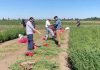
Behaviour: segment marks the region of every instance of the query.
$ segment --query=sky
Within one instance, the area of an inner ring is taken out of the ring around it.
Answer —
[[[96,17],[100,17],[100,0],[0,0],[0,18],[4,18],[2,17],[9,18],[28,18],[32,16],[32,17],[37,18],[41,18],[39,19],[45,18],[43,19],[48,18],[53,18],[54,16],[58,16],[60,18],[81,18]]]

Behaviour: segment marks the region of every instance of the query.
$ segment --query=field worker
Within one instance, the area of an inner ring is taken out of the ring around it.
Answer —
[[[77,23],[76,24],[78,28],[80,25],[80,21],[81,20],[77,19]]]
[[[61,22],[59,18],[58,20],[58,16],[55,16],[54,18],[55,22],[54,26],[56,30],[56,34],[58,43],[58,47],[62,46],[61,45],[61,31],[60,33],[61,26]]]
[[[32,24],[33,24],[34,18],[32,17],[30,17],[26,24],[26,32],[28,40],[28,52],[32,52],[32,51],[34,48],[34,43],[33,38],[34,32],[39,33],[37,34],[42,34],[37,30],[36,30]]]
[[[45,24],[46,32],[47,30],[46,35],[46,41],[48,38],[49,34],[51,34],[53,39],[55,39],[53,30],[50,28],[51,24],[50,23],[50,19],[47,19]]]

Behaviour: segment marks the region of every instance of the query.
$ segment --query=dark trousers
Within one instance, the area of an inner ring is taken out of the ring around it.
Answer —
[[[33,34],[29,34],[28,36],[27,34],[28,42],[28,50],[33,50],[34,49],[34,45],[33,41],[34,43],[33,38]]]

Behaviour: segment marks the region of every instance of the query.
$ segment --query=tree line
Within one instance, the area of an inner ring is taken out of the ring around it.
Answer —
[[[61,18],[61,20],[68,21],[74,20],[78,20],[79,19],[79,20],[88,21],[100,21],[100,17],[92,17],[88,18],[83,18],[85,19],[75,18]],[[4,18],[0,19],[1,20],[5,21],[6,20],[22,20],[22,18],[15,19],[7,18],[6,18],[2,17]],[[36,19],[39,20],[47,20],[45,19]],[[53,20],[53,19],[52,18],[52,20]]]

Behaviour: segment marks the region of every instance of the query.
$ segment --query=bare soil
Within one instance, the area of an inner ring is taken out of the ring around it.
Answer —
[[[7,46],[12,46],[13,44],[14,46],[18,46],[19,47],[20,46],[21,48],[18,49],[17,51],[14,52],[8,52],[9,54],[6,54],[6,56],[4,58],[0,60],[0,70],[11,70],[9,69],[9,66],[14,63],[14,61],[15,61],[20,58],[21,55],[24,54],[27,51],[26,44],[20,44],[18,43],[18,39],[13,40],[3,43],[0,44],[0,47],[3,47],[6,48]],[[60,48],[63,49],[65,51],[59,53],[57,61],[59,64],[60,65],[60,70],[72,70],[69,68],[69,64],[66,59],[68,59],[68,41],[69,41],[69,31],[67,31],[65,32],[64,39],[63,41],[64,43],[61,46]],[[21,46],[22,46],[22,47]]]
[[[68,58],[69,56],[68,51],[68,47],[69,35],[69,31],[67,31],[64,33],[64,37],[63,44],[62,43],[60,49],[61,47],[63,51],[64,50],[63,52],[59,53],[58,60],[59,65],[60,63],[60,70],[72,70],[68,67],[70,66],[68,62]]]

